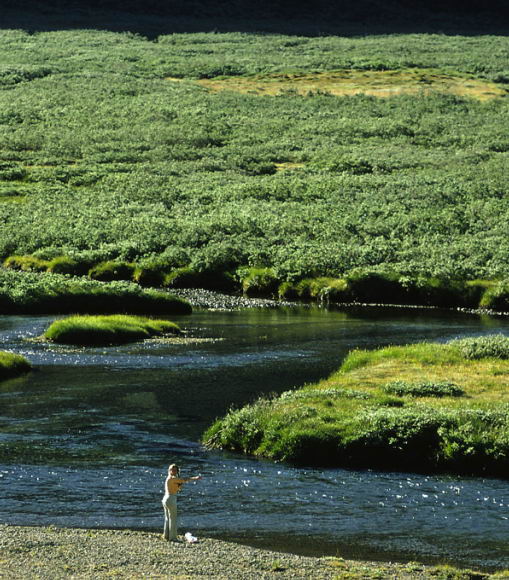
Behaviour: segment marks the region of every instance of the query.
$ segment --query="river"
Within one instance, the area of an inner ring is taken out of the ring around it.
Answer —
[[[0,383],[0,521],[11,524],[122,528],[161,530],[163,513],[160,502],[167,464],[178,461],[185,475],[203,474],[201,481],[187,485],[180,497],[180,530],[301,553],[363,558],[444,562],[488,569],[509,568],[509,484],[503,480],[335,469],[311,469],[204,450],[199,443],[200,434],[218,416],[265,393],[278,393],[330,375],[353,347],[367,348],[426,340],[444,341],[457,337],[509,331],[508,319],[432,310],[364,309],[328,310],[309,306],[220,312],[201,310],[176,321],[186,330],[186,340],[177,343],[153,341],[115,347],[80,349],[33,341],[55,317],[0,316],[0,349],[22,353],[35,365],[35,371],[24,377]]]

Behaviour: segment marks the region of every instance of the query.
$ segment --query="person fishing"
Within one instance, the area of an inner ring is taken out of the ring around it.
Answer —
[[[178,541],[177,534],[177,495],[184,483],[202,479],[201,475],[195,476],[188,478],[181,478],[179,465],[171,464],[168,469],[168,474],[165,483],[165,494],[162,501],[165,516],[163,536],[166,541]]]

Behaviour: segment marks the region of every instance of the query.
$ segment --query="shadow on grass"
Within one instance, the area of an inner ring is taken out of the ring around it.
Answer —
[[[507,35],[509,28],[509,7],[504,0],[489,0],[485,2],[450,0],[444,2],[420,0],[409,5],[399,0],[346,0],[340,1],[320,0],[310,3],[303,0],[275,0],[267,5],[245,0],[195,0],[191,2],[182,0],[125,0],[95,0],[67,2],[60,0],[26,0],[16,3],[16,8],[9,7],[2,12],[1,28],[25,29],[34,32],[68,29],[91,28],[118,32],[127,31],[140,34],[152,39],[165,34],[191,32],[261,32],[315,37],[325,35],[358,36],[384,34],[433,33],[456,34],[471,36],[483,34]]]

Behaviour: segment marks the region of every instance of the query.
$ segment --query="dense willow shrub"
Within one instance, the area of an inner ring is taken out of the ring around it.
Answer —
[[[460,351],[461,355],[468,359],[475,360],[486,358],[490,358],[509,359],[509,337],[500,334],[468,338],[451,341],[449,344]]]
[[[237,271],[237,276],[241,279],[242,290],[245,295],[251,297],[272,297],[276,295],[280,281],[272,268],[243,268],[238,270]]]
[[[48,262],[40,259],[33,256],[10,256],[4,261],[3,266],[8,269],[17,270],[28,272],[42,272],[47,270],[48,266]]]
[[[328,417],[308,406],[305,398],[294,411],[279,412],[277,400],[272,403],[263,400],[236,411],[232,409],[224,419],[216,421],[204,435],[203,440],[207,446],[266,456],[274,460],[284,460],[303,465],[338,466],[421,471],[446,471],[507,477],[509,450],[507,405],[498,408],[482,409],[469,408],[439,409],[422,406],[418,408],[387,405],[367,405],[353,414],[349,412]]]
[[[191,267],[185,267],[176,269],[169,273],[165,278],[164,285],[170,288],[202,288],[211,290],[226,291],[232,292],[238,289],[239,285],[233,273],[206,269],[200,270],[196,270]]]
[[[60,256],[52,259],[48,264],[47,271],[51,273],[69,275],[85,275],[88,269],[86,266],[89,264],[83,264],[76,260],[67,256]]]
[[[156,262],[145,263],[136,267],[133,276],[134,281],[143,286],[151,286],[160,287],[164,285],[167,278],[171,271],[167,265]]]
[[[399,275],[395,273],[363,272],[364,271],[356,272],[354,271],[346,277],[349,294],[353,300],[361,302],[390,303],[409,303],[409,295],[407,291],[407,287],[400,283]]]
[[[487,288],[481,298],[480,305],[483,308],[509,312],[509,282],[505,281],[501,281]]]
[[[280,298],[292,300],[317,300],[321,302],[346,302],[351,301],[351,295],[346,280],[326,277],[319,277],[317,278],[306,278],[295,283],[285,282],[280,285],[278,292]]]
[[[503,97],[482,103],[468,97],[434,93],[378,98],[361,94],[341,98],[315,90],[304,96],[291,91],[275,96],[210,91],[192,80],[224,75],[247,82],[256,81],[255,75],[275,79],[298,74],[337,73],[343,69],[392,71],[390,76],[423,74],[423,69],[440,67],[440,74],[503,79],[507,73],[506,36],[417,35],[292,37],[276,34],[170,34],[152,42],[140,36],[102,31],[59,31],[44,33],[5,32],[0,39],[0,131],[0,259],[15,255],[34,255],[48,261],[60,256],[93,256],[90,267],[101,262],[167,261],[168,271],[187,266],[201,274],[199,285],[227,287],[225,274],[245,264],[261,264],[272,269],[283,283],[315,278],[343,279],[354,270],[380,269],[380,277],[351,278],[359,301],[465,306],[476,302],[455,280],[507,278],[509,244],[505,226],[509,219],[506,191],[509,101]],[[486,293],[486,306],[509,310],[506,291]],[[141,284],[161,285],[161,276],[146,266],[137,276]],[[401,288],[383,273],[390,270],[407,279]],[[334,284],[326,299],[344,301],[343,292]]]
[[[458,397],[464,394],[463,389],[454,383],[446,381],[433,381],[411,382],[401,380],[388,383],[382,388],[384,392],[392,395],[416,397]]]
[[[123,262],[108,261],[110,262],[103,262],[93,267],[89,270],[88,275],[91,279],[101,281],[108,282],[118,280],[132,280],[136,267],[134,264]]]

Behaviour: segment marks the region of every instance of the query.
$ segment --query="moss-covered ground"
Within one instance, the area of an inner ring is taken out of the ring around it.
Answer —
[[[283,95],[288,92],[305,96],[314,93],[324,93],[336,96],[349,96],[361,94],[379,97],[389,97],[406,94],[423,95],[438,92],[473,98],[483,101],[506,95],[505,89],[493,82],[467,75],[459,75],[432,69],[366,70],[345,69],[343,70],[312,73],[262,74],[250,76],[227,76],[210,79],[200,79],[196,82],[213,92],[226,91],[261,95]],[[177,78],[169,78],[170,81],[182,81]]]

